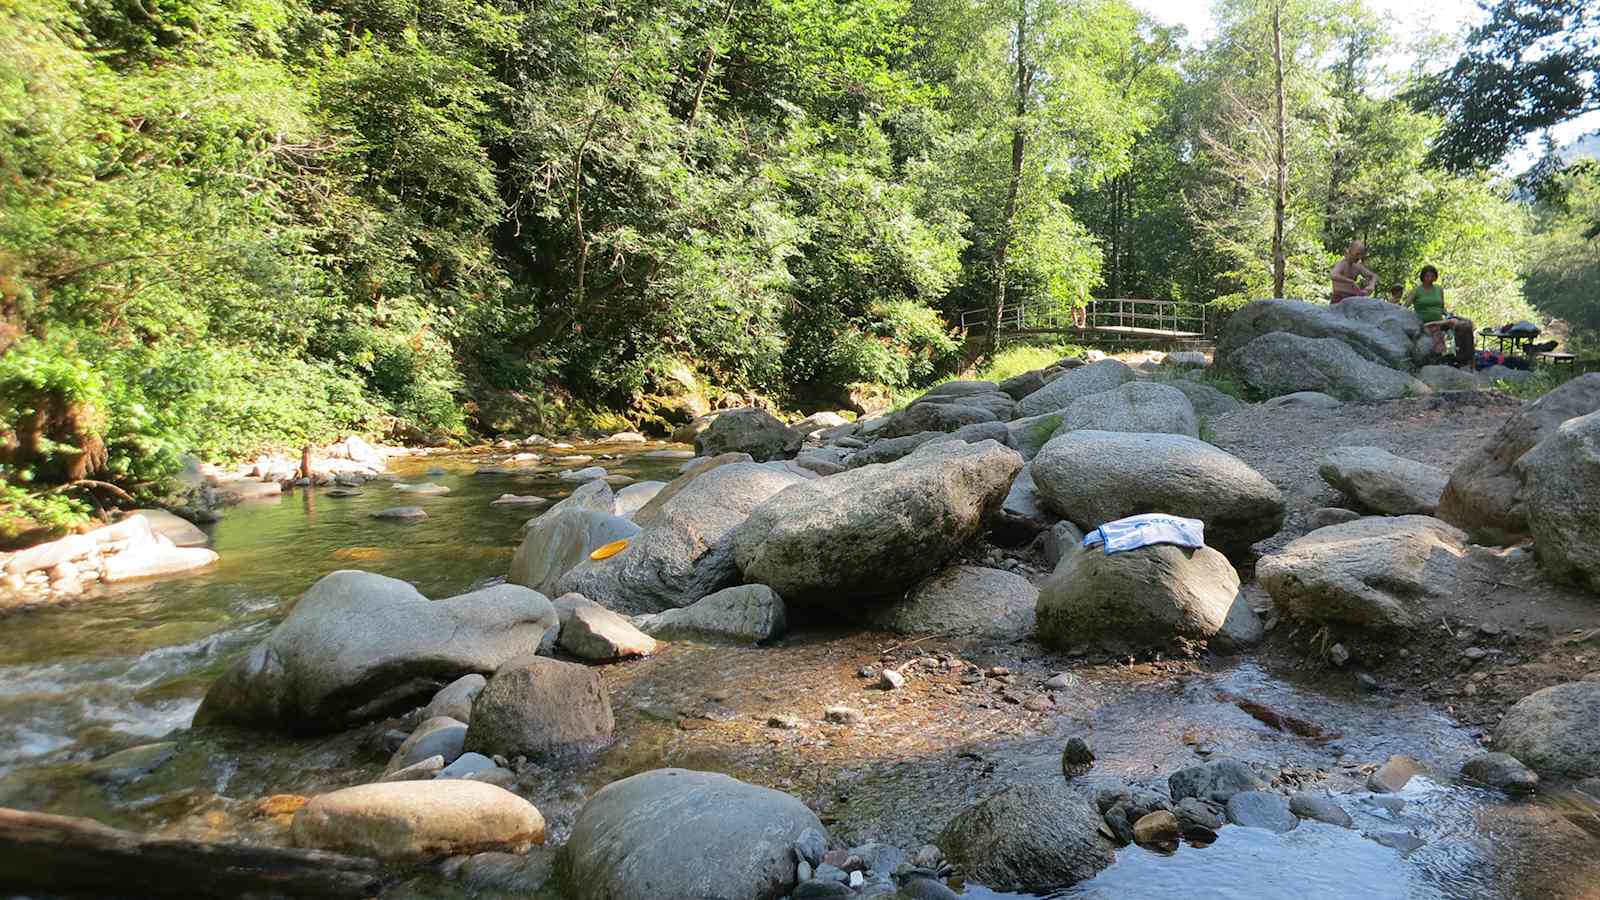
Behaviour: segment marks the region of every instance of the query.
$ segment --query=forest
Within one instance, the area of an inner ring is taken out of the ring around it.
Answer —
[[[1563,318],[1577,347],[1600,331],[1600,170],[1549,145],[1528,174],[1511,178],[1498,163],[1519,143],[1600,104],[1595,12],[1576,2],[1500,0],[1470,34],[1401,34],[1360,0],[1220,0],[1213,35],[1202,44],[1116,0],[9,0],[0,7],[0,429],[4,501],[36,517],[70,514],[71,502],[40,488],[86,477],[148,491],[177,469],[182,454],[221,460],[358,432],[409,441],[627,424],[660,433],[703,401],[732,397],[792,411],[844,407],[856,391],[896,392],[930,384],[972,361],[958,313],[1024,302],[1065,310],[1097,297],[1164,298],[1233,306],[1268,295],[1322,299],[1329,268],[1351,238],[1367,241],[1382,285],[1411,283],[1424,262],[1442,269],[1454,306],[1480,322]]]

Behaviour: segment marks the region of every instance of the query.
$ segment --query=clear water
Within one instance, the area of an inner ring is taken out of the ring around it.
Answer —
[[[1475,737],[1427,706],[1391,696],[1325,694],[1273,678],[1248,660],[1183,675],[1138,669],[1087,669],[1053,712],[1027,720],[1005,710],[991,714],[945,697],[865,691],[854,670],[899,639],[856,632],[812,632],[763,649],[676,642],[655,658],[604,669],[618,721],[616,744],[578,769],[537,774],[518,787],[542,809],[559,844],[587,793],[620,776],[665,765],[717,770],[790,791],[814,805],[835,834],[853,842],[876,839],[915,849],[965,806],[1012,783],[1060,779],[1059,749],[1067,736],[1086,736],[1099,757],[1086,781],[1151,780],[1204,759],[1197,749],[1267,764],[1319,769],[1357,823],[1351,830],[1307,822],[1285,836],[1230,826],[1210,848],[1183,846],[1171,854],[1127,847],[1102,875],[1057,896],[1079,898],[1423,898],[1600,896],[1600,829],[1593,805],[1564,792],[1523,804],[1443,779],[1415,783],[1398,813],[1370,802],[1357,765],[1408,752],[1448,774],[1478,748]],[[453,488],[450,495],[421,498],[372,482],[360,497],[335,499],[319,491],[237,506],[211,530],[221,563],[201,575],[109,590],[78,603],[0,618],[0,805],[95,817],[110,824],[175,835],[247,841],[283,841],[282,828],[253,814],[256,798],[278,793],[309,793],[372,779],[383,760],[362,747],[374,728],[314,739],[185,730],[210,680],[269,631],[296,595],[332,569],[360,568],[411,581],[428,597],[450,596],[502,578],[523,522],[538,510],[489,506],[502,492],[562,497],[573,487],[552,477],[559,466],[520,476],[473,476],[474,469],[497,459],[466,454],[404,461],[396,467],[407,481],[429,480]],[[112,788],[86,780],[84,764],[119,749],[164,738],[179,742],[179,756],[145,780]],[[1332,737],[1317,742],[1270,729],[1237,706],[1239,696],[1315,723]],[[637,478],[670,479],[678,461],[631,457],[595,463]],[[865,709],[869,726],[846,730],[817,723],[821,706],[840,701]],[[990,651],[993,663],[1051,665],[1039,649],[1022,645]],[[452,885],[428,878],[394,887],[393,896],[458,895]],[[392,505],[422,505],[431,515],[421,522],[380,521],[368,513]],[[1424,846],[1406,855],[1373,839],[1386,831],[1422,837]],[[794,732],[767,728],[774,715],[793,715],[806,723]],[[639,447],[585,447],[581,452],[638,454]],[[967,884],[965,897],[1012,897]]]

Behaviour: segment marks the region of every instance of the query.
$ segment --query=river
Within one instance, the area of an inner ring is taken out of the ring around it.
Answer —
[[[1363,766],[1405,752],[1448,774],[1479,749],[1474,735],[1426,705],[1387,695],[1318,693],[1272,674],[1249,658],[1150,666],[1080,665],[1052,709],[1032,712],[1008,700],[999,684],[929,677],[917,691],[869,691],[856,669],[889,656],[1009,667],[1011,684],[1036,685],[1065,663],[1031,643],[993,647],[934,642],[908,647],[902,638],[842,629],[798,633],[772,647],[728,647],[680,640],[655,657],[604,670],[617,716],[616,744],[575,770],[535,770],[517,786],[549,819],[552,844],[561,842],[585,796],[614,778],[665,765],[716,770],[792,792],[813,805],[834,833],[854,843],[877,839],[914,851],[963,807],[1011,783],[1060,779],[1060,747],[1069,735],[1088,738],[1099,759],[1086,781],[1164,780],[1165,774],[1219,753],[1286,769],[1286,777],[1333,789],[1357,825],[1349,830],[1307,821],[1286,835],[1230,826],[1214,845],[1166,854],[1130,846],[1103,874],[1057,896],[1093,898],[1435,898],[1600,896],[1600,842],[1574,824],[1569,794],[1521,803],[1441,777],[1408,786],[1400,809],[1361,790]],[[410,581],[430,598],[454,595],[502,579],[529,508],[489,505],[502,492],[560,497],[573,487],[551,475],[474,476],[494,456],[455,452],[396,461],[399,476],[451,487],[449,495],[416,498],[375,481],[354,498],[302,491],[234,507],[209,532],[221,562],[201,575],[105,590],[80,602],[10,614],[0,621],[0,805],[96,818],[111,825],[178,836],[282,843],[282,827],[254,812],[259,797],[308,793],[373,779],[384,763],[367,745],[378,726],[316,739],[186,729],[210,681],[270,630],[298,594],[329,570],[359,568]],[[115,751],[158,740],[177,741],[178,756],[142,780],[112,786],[88,779],[86,764]],[[615,473],[668,481],[679,461],[643,457],[637,445],[581,448]],[[1316,724],[1325,736],[1312,740],[1274,729],[1241,708],[1240,697]],[[455,895],[455,887],[426,874],[390,888],[394,897]],[[820,723],[821,707],[841,701],[863,709],[868,724],[853,728]],[[430,512],[423,522],[383,521],[368,514],[387,506],[416,504]],[[1422,841],[1408,853],[1380,841],[1402,832]],[[969,885],[965,897],[1009,897]],[[791,717],[800,727],[770,728],[773,717]]]

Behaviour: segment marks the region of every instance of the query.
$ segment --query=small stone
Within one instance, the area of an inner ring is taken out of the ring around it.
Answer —
[[[1425,845],[1426,841],[1408,832],[1375,832],[1367,835],[1381,845],[1395,849],[1405,855]]]
[[[865,716],[862,711],[848,706],[839,705],[825,708],[825,720],[837,724],[853,725],[865,722]]]
[[[858,670],[857,676],[864,679],[874,678],[878,675],[878,671],[877,667],[869,665],[863,665]]]
[[[378,779],[380,783],[433,779],[445,767],[444,755],[435,755],[387,773]]]
[[[1165,810],[1157,810],[1141,817],[1133,825],[1135,842],[1141,845],[1164,844],[1177,841],[1181,834],[1179,823],[1173,813]]]
[[[1094,761],[1095,757],[1092,751],[1081,737],[1072,737],[1066,742],[1063,752],[1062,759],[1063,767],[1074,767],[1091,765]]]
[[[815,867],[814,880],[842,884],[848,881],[848,873],[831,859],[827,859],[821,864]],[[837,860],[840,864],[846,860],[848,855],[841,852],[840,856],[845,857]],[[833,853],[829,852],[828,857],[833,857]]]
[[[1396,793],[1402,790],[1414,776],[1424,773],[1426,769],[1416,760],[1406,755],[1393,755],[1367,779],[1367,788],[1375,793]]]
[[[1298,824],[1298,820],[1291,810],[1288,802],[1281,795],[1265,791],[1241,791],[1232,795],[1227,802],[1228,820],[1236,825],[1266,829],[1278,833],[1283,833],[1294,829]]]
[[[1479,647],[1474,646],[1466,648],[1461,655],[1470,661],[1476,662],[1484,658],[1488,655],[1488,651]]]
[[[797,717],[789,716],[773,716],[768,718],[766,727],[784,730],[794,730],[800,727],[800,721]]]
[[[1222,807],[1194,797],[1181,799],[1173,811],[1183,835],[1192,840],[1214,840],[1216,830],[1222,828],[1225,823]]]
[[[1342,643],[1336,643],[1329,648],[1328,653],[1329,660],[1335,667],[1342,667],[1350,661],[1351,655]]]
[[[797,858],[814,867],[821,864],[827,851],[827,840],[825,835],[816,828],[805,828],[793,844]]]
[[[812,879],[813,871],[811,864],[803,859],[797,862],[797,882],[804,882]]]
[[[1044,687],[1049,690],[1056,691],[1065,690],[1075,685],[1076,681],[1075,677],[1068,673],[1063,672],[1055,675],[1044,682]]]
[[[911,859],[912,865],[923,869],[937,870],[944,858],[943,853],[936,845],[928,844],[918,849]]]
[[[1346,828],[1352,827],[1353,820],[1331,797],[1302,791],[1290,796],[1289,810],[1297,816]]]
[[[901,886],[898,896],[912,900],[956,900],[960,896],[936,878],[936,874],[926,874],[915,872],[907,875]]]
[[[1009,668],[1002,666],[993,666],[986,671],[987,676],[997,678],[1011,675]]]
[[[879,681],[877,686],[881,689],[887,691],[897,690],[905,686],[907,680],[898,670],[886,668],[881,673]]]
[[[1055,703],[1052,697],[1048,695],[1033,695],[1024,700],[1022,704],[1025,709],[1035,712],[1044,712],[1055,708]]]
[[[793,900],[832,900],[832,898],[848,898],[853,896],[852,890],[844,883],[823,879],[819,877],[798,884],[792,895]]]
[[[1357,674],[1356,678],[1358,686],[1364,691],[1377,693],[1383,690],[1382,685],[1372,675],[1363,672]]]

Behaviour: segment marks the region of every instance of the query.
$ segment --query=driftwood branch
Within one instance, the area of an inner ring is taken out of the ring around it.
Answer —
[[[106,490],[121,499],[131,503],[137,503],[136,499],[121,488],[111,483],[90,479],[80,479],[60,485],[43,492],[45,494],[51,494],[61,492],[80,487],[86,487]]]
[[[0,808],[0,884],[4,893],[79,894],[150,897],[229,898],[244,896],[278,896],[312,898],[358,898],[375,896],[383,882],[377,862],[323,851],[265,847],[154,838],[112,828],[91,820]]]

